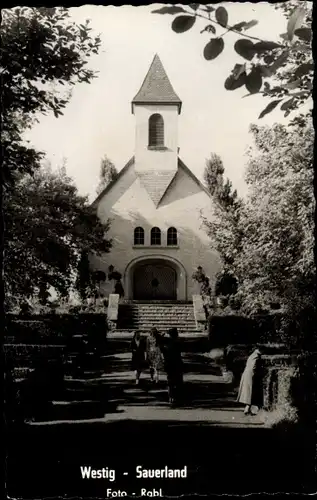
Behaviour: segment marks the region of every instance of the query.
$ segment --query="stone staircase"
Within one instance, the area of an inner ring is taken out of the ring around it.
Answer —
[[[179,332],[183,333],[196,331],[196,324],[194,314],[193,304],[189,302],[158,302],[133,302],[124,304],[120,304],[119,309],[117,328],[119,330],[129,330],[133,329],[148,330],[155,327],[162,331],[172,327],[177,327]]]

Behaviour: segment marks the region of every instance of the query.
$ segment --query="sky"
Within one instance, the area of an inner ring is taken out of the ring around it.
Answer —
[[[245,88],[229,92],[224,87],[224,82],[236,63],[245,63],[244,59],[234,52],[233,45],[240,36],[230,33],[225,36],[225,50],[214,61],[206,61],[203,56],[204,47],[211,37],[209,33],[199,34],[207,22],[198,20],[192,29],[182,35],[172,32],[171,25],[174,16],[151,14],[152,9],[160,8],[160,3],[144,6],[99,6],[87,5],[70,9],[72,19],[79,24],[90,18],[91,33],[101,35],[102,47],[99,54],[90,58],[88,67],[98,71],[98,77],[90,84],[78,84],[74,87],[72,98],[62,116],[57,119],[52,115],[40,117],[40,121],[27,133],[26,138],[38,149],[46,152],[46,156],[54,168],[60,166],[66,158],[67,173],[74,179],[80,193],[89,196],[90,202],[94,200],[98,182],[101,158],[106,154],[120,171],[134,153],[135,119],[131,112],[131,101],[139,89],[155,54],[159,55],[173,87],[183,103],[182,112],[179,118],[179,156],[201,181],[206,160],[212,152],[220,155],[224,164],[226,174],[243,197],[246,192],[244,171],[247,160],[245,153],[252,140],[249,130],[250,123],[267,124],[284,121],[282,112],[277,109],[262,120],[257,120],[260,113],[266,106],[269,100],[260,95],[242,98],[247,92]],[[279,34],[286,32],[286,21],[282,13],[267,2],[253,3],[228,2],[221,4],[227,8],[229,15],[229,24],[256,19],[260,22],[246,33],[268,40],[278,41]]]

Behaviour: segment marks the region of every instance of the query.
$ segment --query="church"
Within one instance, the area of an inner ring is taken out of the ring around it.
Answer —
[[[219,257],[211,248],[209,239],[203,226],[203,217],[212,218],[212,200],[207,190],[180,158],[178,140],[178,122],[181,118],[182,102],[174,90],[158,55],[155,56],[139,91],[131,102],[131,111],[135,117],[135,147],[133,155],[115,179],[100,194],[93,204],[101,221],[105,222],[110,219],[110,229],[106,236],[112,239],[112,248],[110,252],[101,257],[93,256],[91,260],[92,269],[103,271],[107,274],[109,265],[121,274],[125,301],[191,303],[193,294],[199,293],[197,285],[191,278],[198,266],[202,266],[212,285],[220,266]],[[101,292],[106,297],[113,292],[114,282],[107,279],[102,285]]]

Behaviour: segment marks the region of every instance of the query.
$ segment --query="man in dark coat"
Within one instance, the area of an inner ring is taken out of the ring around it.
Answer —
[[[171,328],[168,332],[169,337],[163,343],[162,349],[164,358],[164,366],[167,376],[169,402],[174,405],[180,401],[183,382],[183,363],[181,355],[181,351],[177,328]]]
[[[132,358],[132,369],[135,373],[135,382],[138,386],[139,382],[140,376],[145,367],[145,344],[140,331],[135,331],[131,344]]]

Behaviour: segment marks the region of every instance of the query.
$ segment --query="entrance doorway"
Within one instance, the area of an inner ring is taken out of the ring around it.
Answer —
[[[153,260],[151,261],[141,262],[135,266],[133,274],[133,300],[177,300],[177,272],[172,264],[158,260]]]

